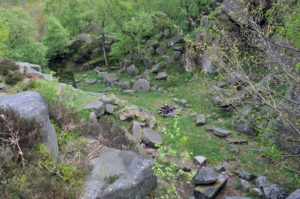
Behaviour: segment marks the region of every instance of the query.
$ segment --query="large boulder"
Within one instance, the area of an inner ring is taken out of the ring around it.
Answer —
[[[147,159],[140,156],[135,153],[127,151],[122,151],[106,147],[102,147],[97,157],[89,162],[89,166],[91,169],[88,175],[85,190],[85,194],[81,199],[99,199],[97,198],[106,199],[139,199],[143,198],[156,188],[157,182],[157,178],[153,174],[152,168],[154,164],[152,160]]]
[[[222,7],[225,13],[230,16],[231,19],[240,25],[244,25],[248,24],[249,14],[248,15],[248,10],[247,1],[237,0],[223,0]]]
[[[118,76],[116,74],[110,73],[112,74],[108,73],[103,73],[103,78],[105,83],[110,84],[111,84],[118,81]]]
[[[131,66],[130,64],[129,68],[128,66],[126,70],[128,75],[133,76],[140,74],[139,73],[139,71],[133,63]]]
[[[22,92],[15,95],[6,96],[0,98],[0,107],[4,109],[11,108],[19,114],[21,118],[31,120],[35,120],[39,124],[43,139],[43,143],[47,148],[49,152],[53,154],[56,159],[59,151],[58,144],[56,132],[50,120],[49,115],[48,107],[41,94],[36,92],[32,92],[28,91],[29,92]]]
[[[87,110],[91,110],[91,111],[95,112],[97,118],[102,117],[100,116],[104,115],[105,111],[105,107],[106,108],[104,103],[100,101],[95,101],[97,102],[94,102],[85,106],[86,111]]]
[[[200,169],[194,177],[193,180],[193,184],[196,185],[203,185],[212,184],[216,182],[217,181],[217,177],[216,174],[213,169],[209,168],[204,168]]]
[[[25,62],[15,62],[16,65],[20,67],[19,68],[20,72],[24,74],[25,75],[34,75],[39,77],[40,78],[47,79],[51,79],[49,80],[53,79],[53,76],[50,74],[43,74],[41,70],[41,66]]]
[[[148,92],[150,91],[150,84],[148,80],[142,79],[140,79],[136,81],[133,86],[133,89],[137,91]]]
[[[269,186],[263,187],[263,191],[266,199],[285,199],[287,197],[287,193],[286,192],[283,188],[276,184],[273,184]]]
[[[143,144],[144,142],[147,146],[152,147],[156,147],[158,145],[162,144],[162,142],[163,142],[161,137],[158,132],[154,131],[153,129],[147,128],[143,130]]]
[[[289,195],[286,199],[300,199],[300,189],[299,189],[295,191]]]

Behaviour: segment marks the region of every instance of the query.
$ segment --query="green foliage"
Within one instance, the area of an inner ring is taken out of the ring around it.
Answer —
[[[24,76],[21,72],[17,71],[13,72],[11,72],[6,75],[8,76],[5,76],[5,82],[9,85],[14,85],[20,81],[22,81],[24,77]]]
[[[57,99],[57,93],[58,91],[55,85],[55,81],[57,84],[58,80],[56,77],[52,83],[48,80],[44,79],[39,79],[41,80],[36,81],[36,83],[35,87],[37,91],[41,93],[45,100],[48,104],[52,101]]]
[[[23,75],[19,70],[19,67],[11,60],[7,58],[2,58],[4,59],[0,60],[0,75],[2,75],[6,83],[10,85],[14,85],[18,82],[23,80],[24,76]]]
[[[5,54],[4,43],[5,42],[8,40],[9,32],[8,28],[4,21],[5,20],[0,19],[0,57],[4,55]]]
[[[6,21],[5,23],[9,30],[9,39],[2,44],[3,45],[2,49],[4,49],[5,55],[10,58],[17,61],[23,61],[32,63],[36,64],[45,65],[47,62],[45,58],[46,49],[41,43],[37,42],[35,38],[37,35],[37,28],[36,24],[24,10],[20,8],[14,8],[8,9],[0,8],[0,18]]]
[[[43,43],[47,48],[47,56],[48,58],[52,58],[58,55],[62,55],[68,52],[68,48],[70,44],[69,35],[68,33],[56,18],[52,17],[48,19],[48,23],[45,36],[43,39]]]

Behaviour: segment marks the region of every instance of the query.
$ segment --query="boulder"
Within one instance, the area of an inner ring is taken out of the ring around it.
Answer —
[[[85,184],[85,194],[81,199],[95,199],[99,198],[104,199],[137,199],[146,197],[150,192],[156,188],[157,182],[157,178],[153,174],[152,168],[154,164],[152,160],[147,159],[140,156],[135,153],[128,151],[122,151],[106,147],[102,147],[96,158],[92,159],[89,163],[90,171],[87,176],[87,180]]]
[[[217,182],[213,184],[209,185],[197,186],[194,190],[194,195],[196,199],[212,199],[216,198],[216,197],[222,190],[225,186],[228,179],[228,177],[223,174],[221,174],[217,176]]]
[[[252,188],[250,191],[251,195],[253,195],[259,197],[263,197],[263,193],[261,189],[259,188]]]
[[[164,37],[167,38],[170,36],[170,29],[165,29],[163,33]]]
[[[214,67],[212,62],[210,58],[209,52],[207,50],[204,54],[203,58],[203,62],[202,67],[205,72],[209,74],[211,74],[215,72],[215,67]]]
[[[183,36],[179,33],[177,33],[177,34],[173,36],[173,37],[168,40],[167,46],[170,47],[174,46],[176,44],[180,43],[184,43],[184,41]]]
[[[143,130],[143,143],[150,147],[156,147],[156,145],[158,145],[162,144],[162,139],[158,132],[154,131],[153,129],[147,128]]]
[[[194,177],[192,182],[193,182],[194,185],[206,185],[215,183],[217,180],[216,174],[214,170],[210,168],[204,168],[200,169]]]
[[[249,182],[243,179],[241,179],[241,183],[244,191],[245,189],[245,191],[250,188],[251,188],[251,186]]]
[[[176,103],[182,106],[186,106],[184,107],[188,106],[188,101],[184,99],[180,99],[174,98],[172,100]]]
[[[158,75],[154,78],[157,80],[167,80],[168,78],[168,76],[166,72],[162,72],[158,73]]]
[[[132,64],[128,67],[127,68],[126,70],[128,75],[133,76],[140,74],[139,73],[139,71],[134,64]]]
[[[140,79],[136,81],[135,82],[133,86],[133,89],[137,91],[145,92],[149,92],[150,90],[150,84],[148,80],[142,79]]]
[[[100,116],[104,115],[105,111],[105,105],[104,103],[100,101],[95,101],[97,102],[94,102],[85,106],[85,109],[88,110],[93,110],[91,111],[95,112],[97,118],[102,117]]]
[[[41,71],[41,66],[25,62],[16,62],[15,64],[20,67],[20,72],[24,74],[25,75],[34,75],[39,77],[40,78],[52,80],[53,78],[54,77],[50,74],[43,74]]]
[[[119,85],[122,90],[126,90],[130,89],[130,83],[127,81],[123,81],[125,82],[120,82]]]
[[[161,71],[164,66],[162,63],[157,63],[159,64],[154,65],[152,69],[151,70],[152,73],[157,73]]]
[[[224,199],[252,199],[247,197],[236,196],[230,197],[232,196],[228,197],[230,196],[225,196]]]
[[[286,199],[300,199],[300,189],[297,189],[297,190],[290,194]]]
[[[202,166],[206,163],[207,158],[204,156],[197,156],[193,158],[195,159],[194,160],[196,164],[196,165],[201,167]]]
[[[263,187],[263,189],[264,195],[266,199],[285,199],[287,197],[287,193],[286,192],[283,188],[276,184],[274,184],[267,186]]]
[[[161,44],[156,50],[156,51],[159,55],[163,55],[166,54],[166,53],[168,49],[168,43],[165,42]]]
[[[173,56],[176,62],[177,61],[181,59],[181,52],[179,51],[174,51]]]
[[[33,119],[39,124],[43,139],[43,143],[47,148],[49,152],[53,154],[56,159],[59,151],[58,144],[56,132],[50,120],[49,115],[48,107],[41,94],[34,92],[29,91],[27,92],[22,92],[15,95],[6,96],[0,98],[0,107],[5,109],[9,107],[11,108],[19,114],[21,118],[27,119],[29,120]]]
[[[150,69],[152,64],[151,65],[151,61],[149,59],[145,58],[143,58],[142,61],[145,67],[145,68]]]
[[[103,78],[105,83],[110,84],[111,84],[118,81],[118,76],[116,74],[110,73],[112,74],[108,73],[103,73]]]
[[[241,133],[242,133],[252,136],[257,136],[258,133],[250,128],[249,124],[246,121],[242,120],[236,125],[236,130]]]
[[[4,83],[0,83],[0,92],[5,92],[6,90],[6,85]]]

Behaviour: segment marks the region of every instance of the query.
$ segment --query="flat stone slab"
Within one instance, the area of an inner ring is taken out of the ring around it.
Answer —
[[[143,198],[148,195],[151,191],[155,189],[157,182],[157,178],[153,174],[152,168],[154,164],[152,160],[144,158],[140,156],[135,153],[127,151],[122,151],[106,147],[102,147],[97,157],[89,162],[90,172],[88,173],[87,180],[85,186],[85,194],[82,199],[134,199]],[[107,179],[113,178],[116,180],[110,184],[109,184]]]
[[[95,101],[97,102],[94,102],[85,106],[86,111],[87,110],[91,110],[94,111],[97,117],[98,118],[102,116],[103,114],[104,116],[105,110],[105,105],[104,103],[100,101]]]
[[[207,158],[204,156],[198,156],[194,157],[194,160],[197,166],[203,166],[206,162]]]
[[[194,190],[194,195],[196,199],[214,199],[226,185],[226,183],[228,179],[228,177],[223,174],[221,174],[217,176],[217,182],[211,185],[209,185],[197,186]]]
[[[238,170],[237,169],[236,174],[237,176],[243,179],[248,180],[252,180],[255,176],[248,172],[242,172]]]
[[[196,118],[196,125],[200,126],[205,124],[206,122],[206,117],[204,115],[200,114],[201,115],[197,115]]]
[[[157,80],[167,80],[168,78],[168,76],[166,72],[162,72],[158,73],[158,75],[154,78]]]
[[[192,182],[193,182],[194,185],[205,185],[215,183],[217,180],[216,174],[214,170],[210,168],[204,168],[200,169],[194,177]]]
[[[226,137],[231,133],[228,131],[223,129],[217,128],[213,128],[213,132],[216,136],[221,137]]]

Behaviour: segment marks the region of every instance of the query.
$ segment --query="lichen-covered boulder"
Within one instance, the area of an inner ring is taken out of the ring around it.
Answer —
[[[49,152],[53,154],[56,159],[59,151],[57,137],[56,132],[50,120],[49,115],[48,107],[41,94],[37,92],[27,91],[29,92],[22,92],[15,95],[6,96],[0,98],[0,107],[4,109],[10,108],[17,112],[20,116],[22,118],[30,120],[35,120],[39,124],[43,139],[43,143],[47,148]]]
[[[102,147],[97,157],[89,162],[90,169],[92,168],[88,175],[85,189],[85,193],[82,199],[99,199],[97,198],[106,199],[141,199],[148,195],[151,191],[155,189],[157,184],[157,178],[153,174],[152,168],[154,164],[152,160],[144,158],[130,151],[122,151],[106,147]]]

